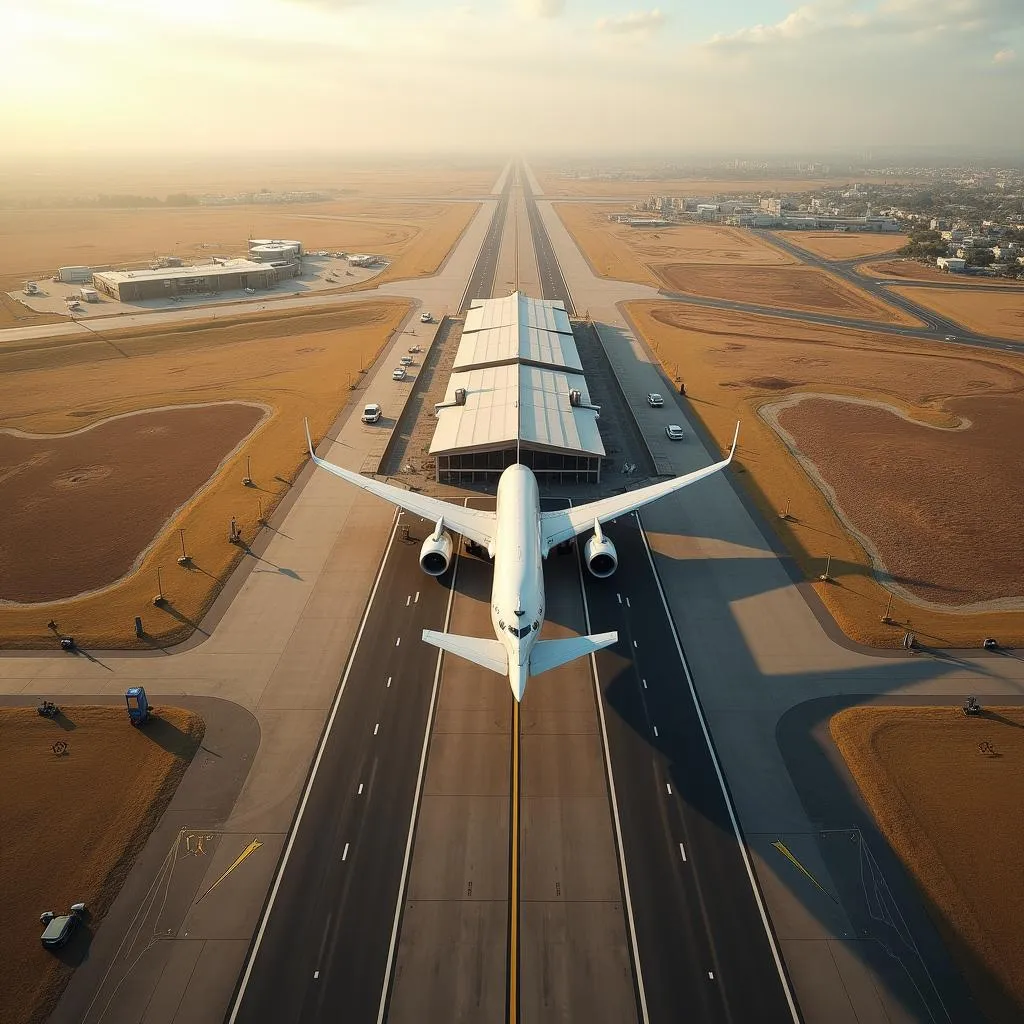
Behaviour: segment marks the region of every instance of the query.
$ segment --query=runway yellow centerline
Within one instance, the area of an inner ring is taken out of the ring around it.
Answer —
[[[510,874],[511,879],[509,912],[510,926],[509,932],[508,1011],[508,1024],[518,1024],[518,974],[519,874],[519,797],[520,751],[519,735],[520,727],[520,703],[513,700],[512,742],[511,819],[510,853],[511,857]]]

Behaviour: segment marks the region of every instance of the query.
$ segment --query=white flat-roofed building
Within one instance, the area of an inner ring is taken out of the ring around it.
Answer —
[[[454,362],[454,370],[519,361],[529,364],[581,373],[582,367],[573,335],[539,329],[521,324],[501,326],[463,334]]]
[[[598,428],[599,408],[592,404],[569,319],[561,302],[531,299],[516,293],[504,299],[475,301],[469,310],[444,401],[435,407],[437,423],[430,447],[439,481],[496,480],[505,467],[520,459],[542,480],[565,479],[598,482],[605,449]]]
[[[94,273],[92,281],[94,287],[119,301],[129,301],[189,294],[197,294],[246,288],[269,288],[283,276],[288,276],[289,270],[243,259],[234,259],[207,265],[121,271],[106,271]]]

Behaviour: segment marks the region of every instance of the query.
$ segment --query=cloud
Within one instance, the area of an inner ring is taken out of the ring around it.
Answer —
[[[600,18],[595,25],[598,31],[620,34],[634,34],[647,33],[664,27],[666,16],[658,9],[647,11],[635,11],[621,17]]]
[[[519,0],[519,6],[529,15],[545,18],[553,18],[561,15],[565,7],[565,0]]]
[[[996,64],[1002,64],[1011,62],[1016,59],[1016,54],[1014,50],[1010,48],[1003,48],[996,52],[992,58],[992,62]]]

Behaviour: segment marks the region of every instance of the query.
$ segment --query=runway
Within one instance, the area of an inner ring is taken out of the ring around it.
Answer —
[[[443,629],[449,601],[452,568],[439,582],[424,575],[418,566],[419,545],[431,526],[402,514],[390,541],[361,632],[343,678],[343,688],[325,731],[326,741],[313,767],[313,781],[286,849],[286,869],[271,894],[272,907],[265,929],[257,933],[255,955],[243,977],[243,989],[228,1018],[231,1022],[376,1020],[380,1008],[396,906],[438,658],[424,649],[419,635],[423,628]],[[401,527],[410,526],[407,540]]]
[[[618,628],[621,642],[593,659],[580,659],[534,680],[518,709],[503,678],[421,644],[418,631],[426,627],[488,637],[492,568],[486,560],[460,553],[441,581],[423,575],[416,555],[427,525],[412,519],[410,541],[392,537],[303,808],[247,972],[233,1021],[389,1021],[453,1020],[542,1024],[553,1019],[667,1024],[678,1019],[792,1021],[795,1017],[690,690],[636,519],[609,528],[621,549],[619,574],[607,581],[591,578],[575,553],[546,562],[547,638]],[[510,175],[472,277],[504,292],[495,270],[513,246],[516,268],[529,245],[544,292],[566,289],[532,199],[518,193],[519,174]]]

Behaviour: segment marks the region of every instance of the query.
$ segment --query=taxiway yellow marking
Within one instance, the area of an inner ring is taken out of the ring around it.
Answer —
[[[776,841],[771,844],[814,884],[813,885],[838,905],[839,902],[834,895],[824,888],[802,864],[782,841]]]
[[[255,838],[242,852],[228,868],[199,898],[196,902],[199,903],[214,889],[227,878],[229,874],[233,871],[248,857],[264,844],[259,840]]]
[[[519,719],[520,705],[518,701],[513,701],[512,741],[512,781],[511,806],[512,810],[511,829],[511,896],[509,909],[510,919],[508,1024],[518,1024],[518,980],[517,976],[519,899],[518,895],[519,839],[519,771],[520,748],[519,741]]]

